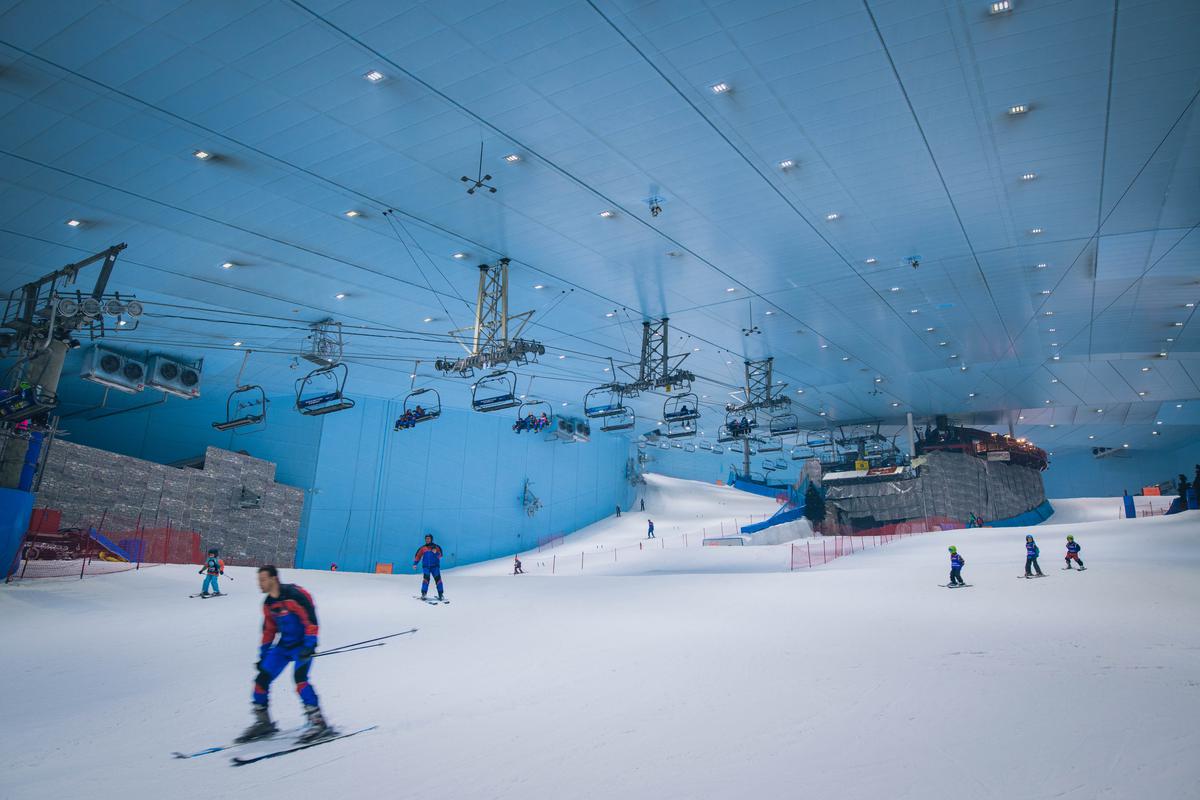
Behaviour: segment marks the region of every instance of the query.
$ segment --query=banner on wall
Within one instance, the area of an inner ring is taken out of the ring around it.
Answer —
[[[377,562],[375,566],[375,574],[393,574],[393,564],[389,562]]]

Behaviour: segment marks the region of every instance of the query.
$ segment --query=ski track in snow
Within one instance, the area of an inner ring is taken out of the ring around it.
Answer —
[[[783,552],[787,547],[665,549],[624,568],[663,574],[553,577],[488,574],[512,559],[446,572],[448,605],[434,609],[411,600],[420,577],[285,570],[283,579],[304,585],[315,597],[326,648],[418,627],[380,647],[319,659],[310,676],[332,724],[344,728],[381,726],[360,736],[233,770],[230,751],[184,761],[169,754],[227,742],[249,722],[249,696],[262,614],[251,569],[231,568],[230,596],[221,605],[190,602],[198,582],[193,567],[163,567],[85,579],[33,581],[0,588],[0,671],[9,684],[0,736],[0,799],[91,797],[136,800],[342,796],[493,798],[890,798],[1180,798],[1197,796],[1200,743],[1200,513],[1117,521],[1108,497],[1099,511],[1069,501],[1050,523],[1035,528],[981,529],[920,535],[797,572],[748,572],[740,551]],[[735,517],[721,501],[742,502],[743,494],[680,481],[654,495],[653,503],[671,501],[679,522]],[[644,515],[627,512],[561,544],[562,552],[644,536]],[[300,711],[289,671],[273,685],[272,710],[281,727],[300,724]],[[963,553],[972,593],[944,591],[950,543]],[[1047,579],[1020,582],[1026,532],[1038,538]],[[1068,531],[1082,544],[1087,574],[1058,571]],[[651,517],[671,527],[673,518],[651,506]]]

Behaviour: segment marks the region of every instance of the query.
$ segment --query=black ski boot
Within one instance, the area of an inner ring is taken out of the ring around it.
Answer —
[[[319,706],[311,706],[305,705],[304,710],[307,720],[307,725],[302,733],[296,738],[299,743],[309,743],[332,735],[336,732],[325,721]]]
[[[254,703],[252,707],[254,718],[254,722],[239,736],[235,739],[235,743],[244,743],[268,737],[277,732],[277,728],[270,718],[268,708]]]

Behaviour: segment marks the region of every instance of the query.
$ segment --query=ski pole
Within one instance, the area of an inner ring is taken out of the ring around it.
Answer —
[[[373,644],[369,644],[356,647],[350,647],[340,648],[328,651],[324,651],[316,653],[312,656],[313,658],[328,655],[340,654],[357,650],[373,648],[386,645],[386,642],[380,642]]]
[[[408,630],[397,633],[357,642],[322,651],[322,653],[327,654],[331,653],[336,650],[341,650],[396,637],[399,636],[414,633],[419,629],[413,628]]]

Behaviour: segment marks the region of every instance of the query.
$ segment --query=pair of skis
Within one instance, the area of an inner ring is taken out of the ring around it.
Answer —
[[[279,748],[257,755],[246,757],[235,756],[231,758],[231,766],[243,766],[301,751],[377,729],[377,724],[365,727],[341,732],[331,729],[331,734],[309,742],[294,741]],[[297,729],[242,743],[230,743],[211,747],[190,753],[175,752],[171,755],[178,759],[190,759],[225,751],[259,742],[278,741],[289,735],[296,734]]]
[[[972,584],[938,584],[945,588],[967,588],[973,586]]]
[[[228,593],[218,592],[216,593],[200,593],[189,595],[189,598],[196,598],[207,599],[215,597],[227,596]]]
[[[415,595],[414,598],[431,605],[447,604],[451,601],[443,597],[442,598],[434,597],[428,597],[419,595]]]

